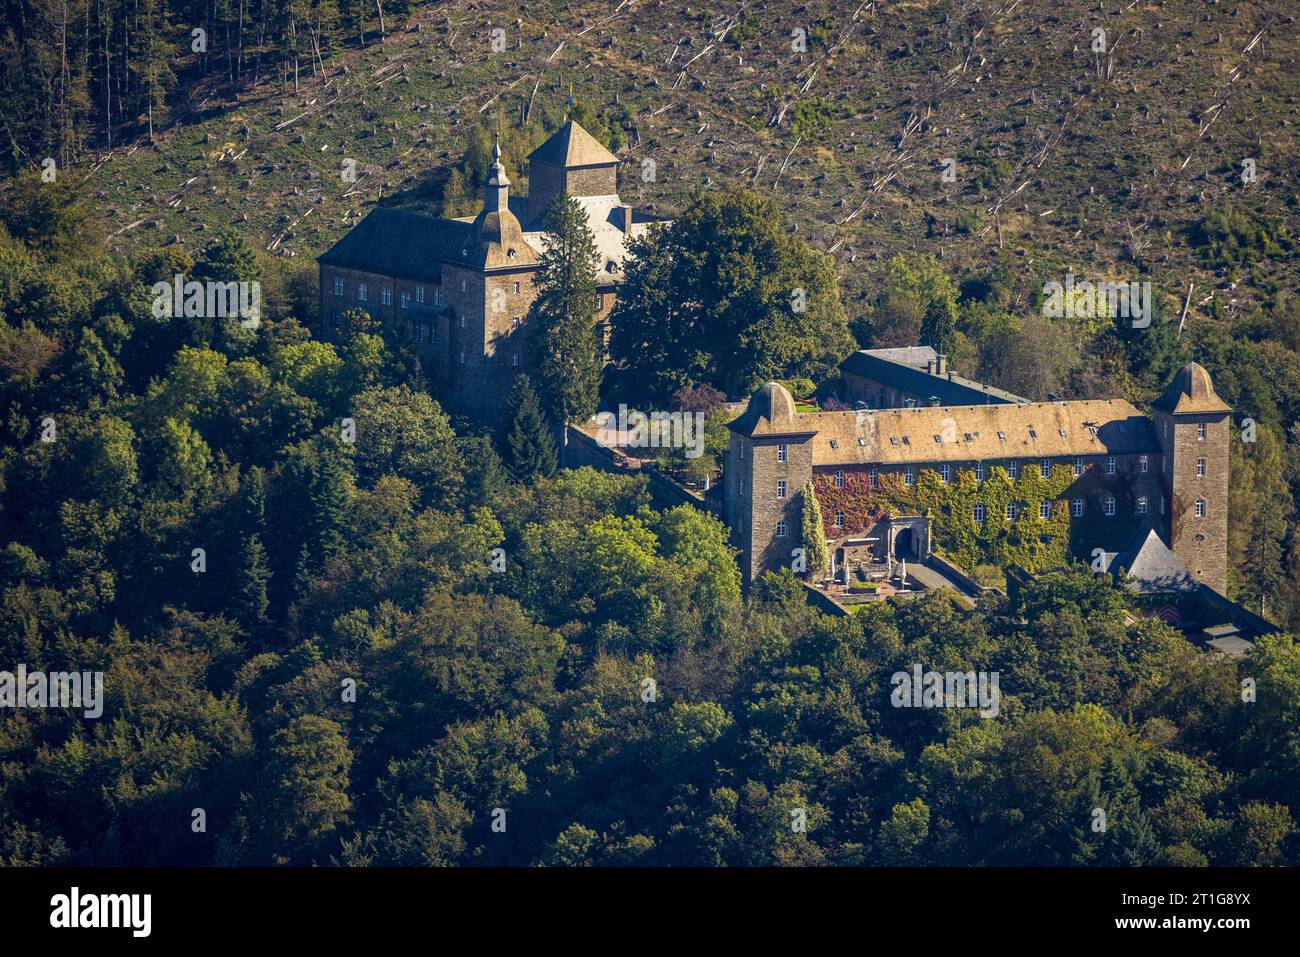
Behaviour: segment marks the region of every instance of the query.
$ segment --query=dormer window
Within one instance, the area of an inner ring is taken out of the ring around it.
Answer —
[[[1037,433],[1035,429],[1031,428],[1028,433],[1031,439],[1037,439]]]
[[[513,248],[507,248],[507,258],[515,258],[516,254],[516,250]]]
[[[890,438],[890,442],[892,446],[898,446],[899,442],[897,437],[891,436]]]
[[[830,439],[830,447],[833,449],[839,449],[838,439]]]
[[[858,445],[862,447],[866,447],[866,439],[863,437],[858,437]]]
[[[1067,437],[1067,431],[1064,429],[1058,429],[1059,436],[1063,438]]]
[[[942,440],[941,435],[935,434],[933,438],[936,444],[941,444]]]

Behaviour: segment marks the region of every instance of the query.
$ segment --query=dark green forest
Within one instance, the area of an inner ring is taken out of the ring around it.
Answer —
[[[0,660],[35,668],[104,670],[106,705],[99,721],[60,708],[7,710],[0,724],[0,860],[7,864],[705,864],[1294,864],[1300,861],[1300,650],[1288,635],[1267,638],[1241,663],[1205,656],[1157,619],[1129,616],[1123,591],[1080,568],[1047,575],[1010,601],[994,594],[970,614],[942,594],[837,619],[812,611],[793,575],[770,576],[743,597],[724,526],[700,509],[656,503],[644,478],[558,469],[538,393],[521,377],[500,433],[445,414],[402,335],[355,314],[335,344],[309,335],[310,291],[231,232],[214,236],[191,260],[177,247],[125,256],[101,251],[92,209],[71,194],[32,183],[35,199],[8,206],[0,259],[3,450],[0,454]],[[153,316],[149,285],[178,271],[216,278],[262,276],[268,305],[261,324]],[[890,707],[890,675],[918,663],[936,670],[998,671],[1003,701],[996,721],[959,709],[919,710]]]

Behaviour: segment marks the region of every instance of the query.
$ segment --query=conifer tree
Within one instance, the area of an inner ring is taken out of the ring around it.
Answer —
[[[527,376],[519,375],[507,399],[504,442],[506,465],[518,480],[529,480],[539,476],[546,477],[553,475],[557,467],[557,457],[554,441],[536,394]]]
[[[349,510],[351,490],[348,471],[343,462],[341,453],[327,447],[322,452],[318,463],[311,493],[312,517],[317,561],[336,555],[344,546],[344,530],[350,521]]]
[[[603,336],[596,322],[597,309],[596,270],[598,255],[585,212],[573,197],[564,192],[553,201],[544,214],[543,225],[550,237],[537,274],[538,294],[530,308],[529,327],[536,331],[535,364],[548,415],[558,424],[584,420],[596,411],[603,368]]]
[[[954,349],[956,333],[956,323],[955,308],[951,300],[936,297],[928,305],[922,323],[920,338],[922,344],[931,346],[940,355],[950,355]]]
[[[237,574],[231,609],[237,620],[252,634],[260,632],[266,626],[269,603],[268,596],[268,584],[270,573],[267,566],[266,553],[258,535],[247,536],[242,552],[241,562]]]
[[[820,508],[812,484],[808,482],[803,489],[802,524],[802,535],[805,559],[807,563],[806,574],[810,578],[818,576],[826,570],[829,563],[829,551],[825,536]]]

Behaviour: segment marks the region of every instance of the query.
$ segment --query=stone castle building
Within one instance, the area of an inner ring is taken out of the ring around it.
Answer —
[[[1183,367],[1147,415],[1123,399],[1034,402],[964,381],[953,384],[941,357],[926,349],[863,351],[843,362],[844,392],[859,405],[856,410],[799,413],[788,390],[770,382],[752,396],[745,411],[732,422],[723,479],[723,506],[747,584],[769,571],[795,566],[802,552],[803,489],[811,485],[819,500],[834,575],[858,561],[924,560],[930,555],[936,526],[952,525],[953,516],[881,513],[853,505],[873,499],[876,489],[913,487],[929,471],[928,479],[978,490],[987,482],[1005,482],[997,515],[982,503],[968,506],[977,536],[991,529],[1032,544],[1049,522],[1068,522],[1070,551],[1085,560],[1136,549],[1154,530],[1191,575],[1221,595],[1226,592],[1230,409],[1216,393],[1206,370],[1195,363]],[[1048,499],[1017,501],[1020,477],[1050,476],[1059,493]]]
[[[332,339],[342,314],[356,308],[407,333],[431,376],[440,382],[450,405],[471,414],[493,418],[515,377],[526,366],[525,319],[536,295],[535,278],[548,238],[540,225],[541,215],[555,197],[566,191],[584,208],[601,260],[598,266],[598,320],[604,321],[612,308],[629,241],[644,235],[655,218],[624,204],[617,193],[617,158],[577,123],[570,121],[529,155],[529,196],[513,197],[498,145],[484,190],[484,209],[475,217],[447,218],[377,207],[318,259],[322,334]]]

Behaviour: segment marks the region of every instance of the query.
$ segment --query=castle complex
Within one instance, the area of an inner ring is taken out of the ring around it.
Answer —
[[[935,547],[959,538],[1006,565],[1008,555],[1030,556],[1034,565],[1072,554],[1109,568],[1117,556],[1136,555],[1148,566],[1161,541],[1171,554],[1160,567],[1176,566],[1221,596],[1226,590],[1229,408],[1215,392],[1207,371],[1193,363],[1182,368],[1147,416],[1124,399],[1038,402],[958,376],[928,347],[858,351],[841,364],[841,396],[854,410],[798,413],[789,391],[774,382],[761,387],[732,423],[723,477],[723,513],[738,548],[745,583],[784,566],[797,568],[803,555],[803,500],[809,488],[820,504],[832,575],[847,584],[849,568],[873,563],[929,559]],[[356,308],[407,333],[450,405],[472,415],[492,419],[525,360],[526,317],[536,296],[535,277],[549,238],[539,224],[545,208],[563,192],[575,197],[585,212],[599,252],[599,321],[611,311],[631,239],[643,236],[656,219],[623,204],[617,192],[617,158],[571,120],[529,156],[529,196],[513,198],[498,147],[484,189],[484,208],[476,217],[442,218],[377,207],[319,259],[322,333],[335,335],[343,313]]]
[[[746,583],[783,566],[794,567],[804,552],[802,521],[804,489],[812,487],[820,505],[833,573],[859,561],[924,560],[944,532],[967,527],[977,537],[1015,543],[1016,548],[1036,548],[1049,528],[1067,529],[1069,551],[1079,558],[1108,560],[1155,531],[1190,574],[1219,594],[1226,593],[1230,409],[1216,393],[1206,370],[1195,363],[1182,367],[1147,416],[1124,399],[1035,402],[949,376],[942,357],[922,349],[861,351],[841,365],[845,392],[856,399],[857,410],[798,413],[789,391],[775,382],[761,387],[733,423],[724,471],[724,516],[734,535]],[[879,508],[881,499],[909,500],[928,487],[931,501],[952,501],[941,494],[955,486],[964,493],[943,515],[920,509]]]
[[[585,210],[601,260],[598,269],[598,319],[603,322],[612,308],[629,240],[642,236],[657,219],[624,204],[617,193],[617,158],[577,123],[570,121],[529,155],[529,196],[510,196],[510,183],[497,147],[484,191],[484,208],[476,217],[444,218],[378,207],[318,259],[322,333],[332,339],[343,313],[362,308],[374,318],[405,329],[430,373],[440,381],[451,406],[488,419],[495,415],[516,374],[525,366],[525,319],[537,292],[533,281],[549,237],[541,228],[541,215],[554,198],[567,191]]]

